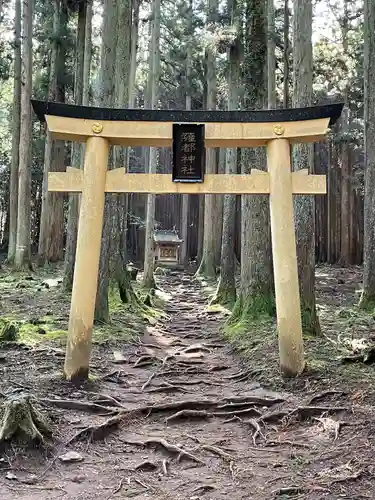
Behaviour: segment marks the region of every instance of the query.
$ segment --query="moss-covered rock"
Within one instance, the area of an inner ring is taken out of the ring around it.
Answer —
[[[19,332],[19,327],[16,323],[9,321],[3,325],[3,326],[1,330],[0,337],[0,342],[13,342],[17,341]]]

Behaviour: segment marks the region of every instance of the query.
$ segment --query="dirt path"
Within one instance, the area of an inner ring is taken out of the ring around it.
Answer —
[[[103,345],[92,353],[94,380],[82,390],[74,390],[55,375],[62,366],[61,353],[51,349],[8,352],[17,361],[20,372],[30,374],[24,384],[33,389],[37,383],[39,399],[60,399],[65,403],[44,403],[53,417],[53,425],[60,443],[65,443],[82,431],[82,435],[67,446],[59,445],[43,456],[37,451],[21,454],[17,449],[2,456],[0,463],[0,499],[44,500],[48,498],[83,500],[106,500],[122,498],[153,499],[240,499],[267,500],[271,498],[328,499],[352,499],[373,498],[375,489],[371,437],[374,429],[367,421],[372,409],[354,406],[349,394],[339,393],[317,395],[310,387],[298,394],[275,392],[262,388],[256,380],[256,367],[244,368],[240,360],[223,341],[218,330],[224,319],[222,314],[207,311],[207,301],[199,284],[191,276],[172,274],[161,279],[161,288],[171,297],[166,307],[167,318],[149,328],[139,343],[113,349]],[[107,429],[106,435],[91,439],[84,431],[87,426],[100,426],[125,409],[119,428]],[[59,408],[68,401],[97,403],[96,411],[80,411]],[[68,451],[78,452],[83,460],[75,463],[63,463],[56,457]],[[5,479],[10,471],[18,477],[13,480]]]

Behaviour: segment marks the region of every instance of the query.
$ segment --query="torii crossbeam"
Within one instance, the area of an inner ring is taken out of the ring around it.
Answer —
[[[97,287],[105,192],[118,193],[129,192],[163,194],[169,193],[192,194],[268,194],[270,198],[271,231],[280,361],[281,370],[284,375],[295,376],[304,370],[304,356],[293,210],[293,194],[326,194],[326,179],[324,175],[310,175],[307,170],[291,172],[290,144],[319,141],[325,138],[328,130],[340,116],[343,107],[341,103],[297,109],[254,111],[256,112],[176,111],[106,109],[37,101],[32,101],[34,110],[41,121],[46,121],[53,139],[86,142],[84,171],[68,167],[66,172],[50,172],[48,178],[48,190],[58,192],[82,192],[81,198],[78,235],[65,364],[64,370],[68,380],[77,381],[87,378],[88,374]],[[206,175],[201,183],[175,183],[169,174],[128,174],[124,168],[107,170],[109,149],[110,145],[163,147],[172,146],[174,124],[205,124],[205,148],[266,146],[268,172],[253,170],[247,175],[218,174]]]

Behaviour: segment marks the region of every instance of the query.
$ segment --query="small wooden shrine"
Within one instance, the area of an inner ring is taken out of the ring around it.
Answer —
[[[179,238],[177,231],[173,230],[155,230],[153,236],[154,240],[155,258],[155,264],[171,266],[178,266],[180,262],[180,246],[183,240]]]

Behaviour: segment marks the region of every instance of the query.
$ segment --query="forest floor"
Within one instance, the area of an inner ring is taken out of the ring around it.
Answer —
[[[0,457],[0,498],[6,500],[21,499],[25,500],[68,499],[80,500],[153,499],[216,500],[228,498],[253,500],[286,499],[373,499],[375,495],[374,433],[375,429],[375,367],[369,362],[344,363],[342,359],[352,351],[351,340],[375,337],[375,319],[356,308],[361,282],[361,268],[317,267],[318,302],[323,336],[306,339],[306,372],[295,380],[282,380],[278,369],[277,339],[274,324],[264,320],[252,326],[226,328],[227,311],[209,306],[210,286],[194,279],[193,275],[171,272],[158,277],[159,294],[156,302],[160,311],[145,308],[138,317],[112,299],[112,323],[95,329],[90,381],[79,390],[61,379],[70,296],[61,292],[54,272],[15,276],[3,271],[0,276],[1,318],[17,320],[21,326],[18,342],[0,343],[0,391],[4,396],[13,390],[31,394],[42,412],[49,416],[54,438],[38,449],[28,449],[18,443],[2,449]]]

